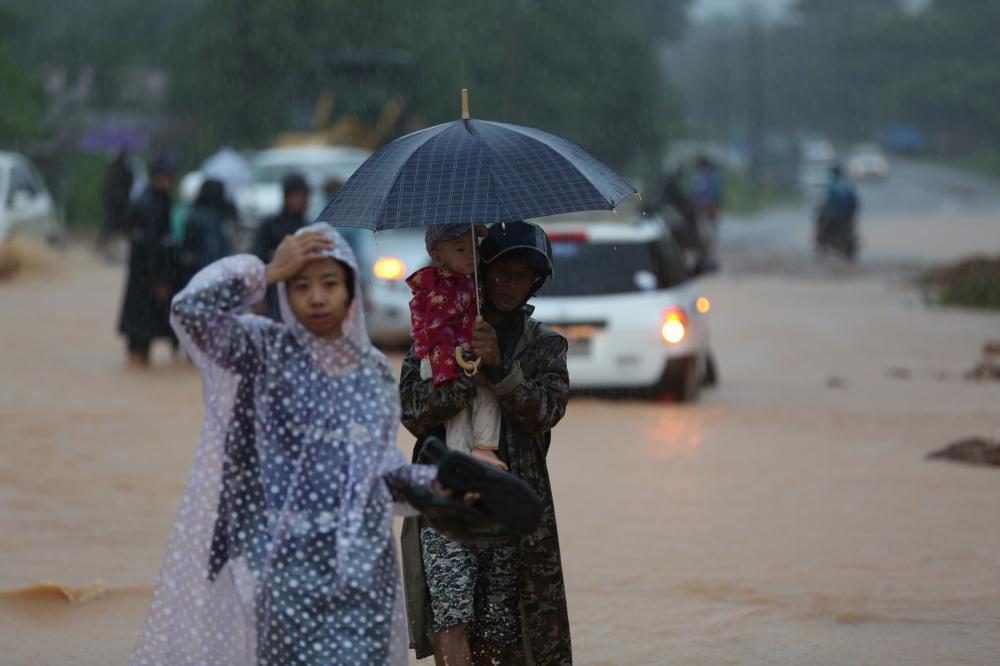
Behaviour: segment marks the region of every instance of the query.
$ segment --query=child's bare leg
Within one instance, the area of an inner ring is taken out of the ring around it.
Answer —
[[[467,633],[467,624],[461,624],[448,627],[433,635],[432,642],[436,666],[471,666],[471,657]]]
[[[508,467],[503,461],[499,459],[494,450],[487,449],[476,446],[471,450],[471,456],[486,464],[503,471],[507,471]]]
[[[473,434],[472,440],[473,444],[472,455],[479,460],[500,470],[507,471],[509,467],[495,455],[500,443],[500,411],[498,401],[492,392],[479,386],[472,408],[471,423]]]

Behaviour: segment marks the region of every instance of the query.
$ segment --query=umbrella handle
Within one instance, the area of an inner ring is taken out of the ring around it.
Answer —
[[[467,361],[462,353],[461,347],[455,347],[455,358],[456,362],[462,369],[466,376],[471,377],[477,374],[482,359],[478,358],[473,361]]]

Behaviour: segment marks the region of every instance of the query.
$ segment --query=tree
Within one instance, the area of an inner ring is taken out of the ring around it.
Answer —
[[[3,102],[0,106],[0,145],[24,152],[32,142],[40,136],[41,130],[40,119],[44,110],[44,95],[40,82],[26,70],[6,45],[11,36],[23,29],[24,25],[23,16],[9,8],[0,8],[0,98]]]
[[[192,13],[181,30],[184,47],[174,69],[177,108],[194,112],[203,142],[259,145],[287,127],[289,110],[297,96],[315,86],[314,64],[333,54],[340,58],[402,52],[411,55],[415,66],[406,90],[411,116],[428,125],[458,118],[458,89],[471,88],[474,116],[531,125],[567,136],[619,168],[637,160],[635,156],[657,150],[679,118],[679,105],[658,67],[658,45],[679,28],[685,0],[649,0],[635,4],[564,0],[499,3],[481,0],[467,2],[384,0],[357,3],[344,0],[304,0],[243,3],[232,0],[216,0]],[[338,91],[339,105],[380,81],[356,80],[351,88]]]

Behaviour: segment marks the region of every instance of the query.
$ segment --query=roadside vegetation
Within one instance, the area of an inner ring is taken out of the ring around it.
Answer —
[[[953,264],[936,268],[920,275],[919,282],[928,301],[933,303],[1000,311],[1000,255],[993,257],[977,257],[969,258]]]

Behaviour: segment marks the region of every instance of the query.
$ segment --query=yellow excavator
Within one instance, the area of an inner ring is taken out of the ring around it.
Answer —
[[[329,90],[321,94],[316,104],[311,131],[282,133],[276,138],[275,147],[286,147],[306,145],[350,145],[374,150],[393,138],[407,102],[402,95],[395,95],[387,101],[375,123],[369,124],[354,116],[333,116],[335,96],[333,92]]]
[[[363,58],[334,56],[314,64],[315,79],[321,91],[313,103],[308,129],[284,132],[276,137],[274,147],[287,147],[307,145],[346,145],[375,150],[398,136],[422,128],[423,124],[416,118],[404,119],[410,97],[404,93],[409,82],[413,81],[413,70],[416,66],[410,54],[392,52]],[[308,111],[309,103],[299,103],[302,111]],[[367,104],[359,104],[357,99],[362,96],[367,100]],[[343,97],[348,90],[354,97]],[[338,104],[338,91],[342,98]]]

